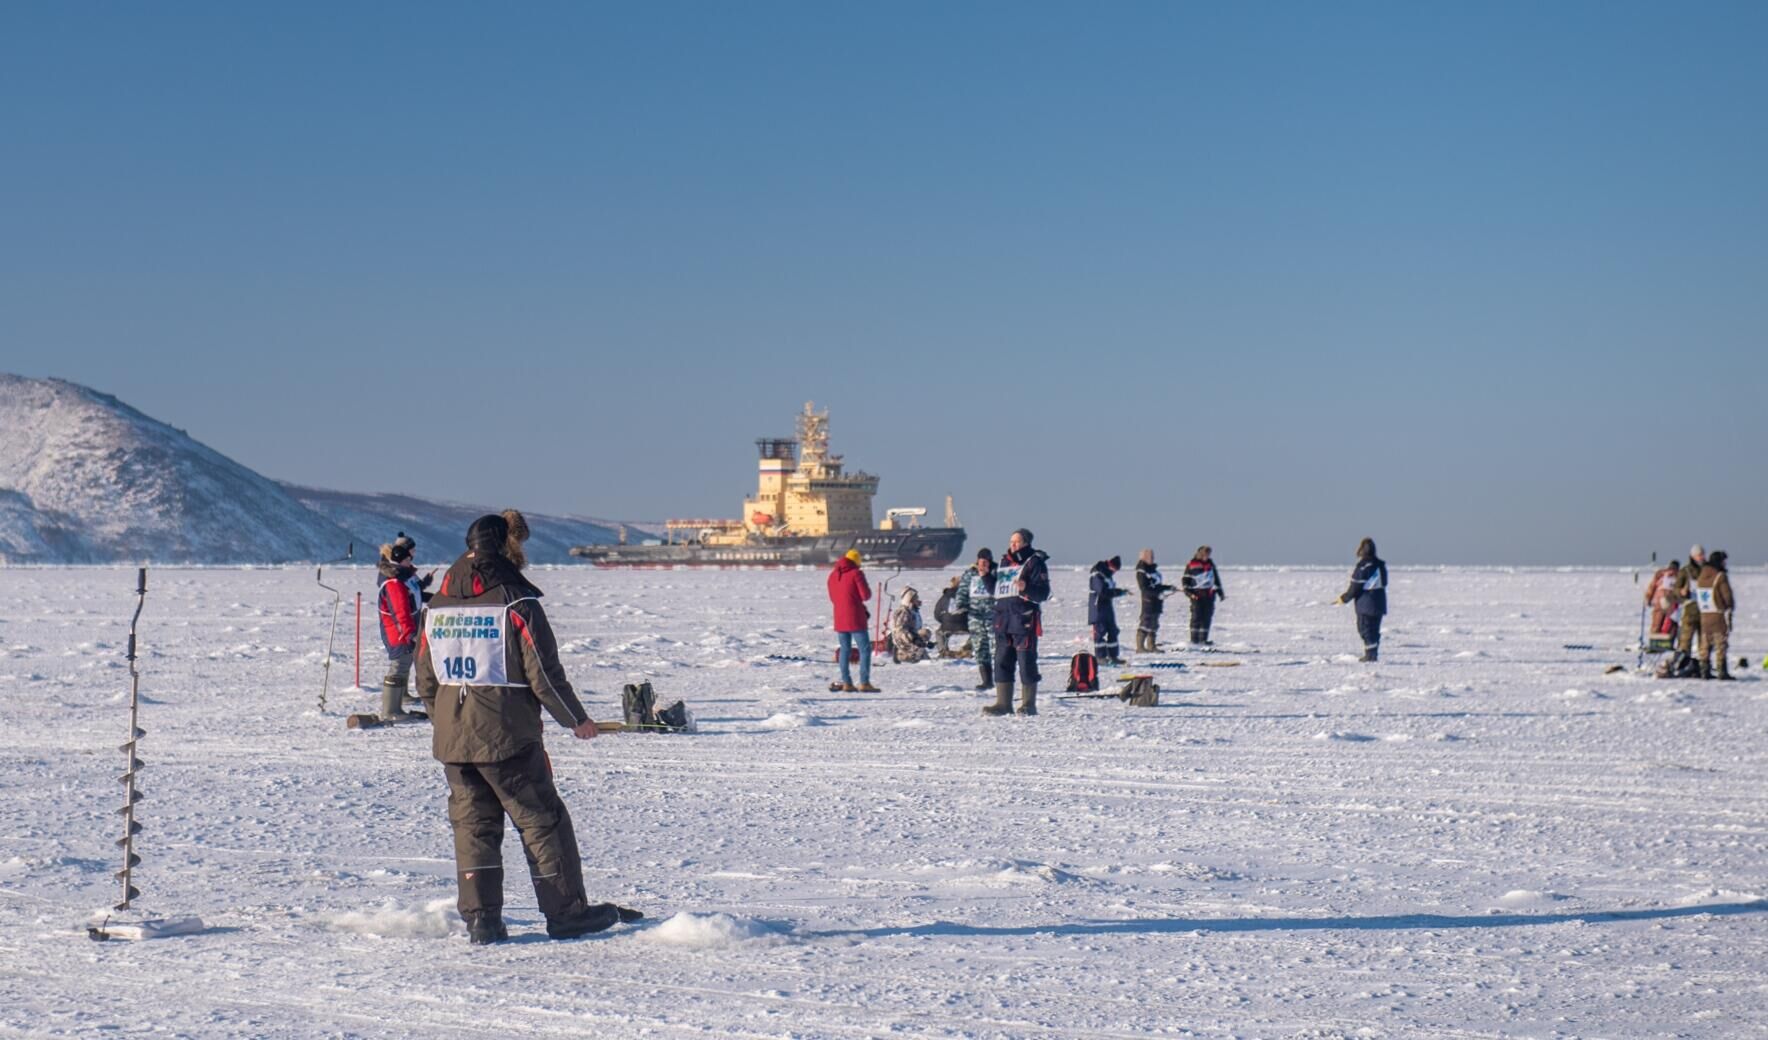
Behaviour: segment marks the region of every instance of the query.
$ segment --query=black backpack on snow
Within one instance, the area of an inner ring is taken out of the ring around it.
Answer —
[[[1070,674],[1067,688],[1067,692],[1096,692],[1099,688],[1097,666],[1097,661],[1094,655],[1088,652],[1081,652],[1073,655],[1071,659]]]

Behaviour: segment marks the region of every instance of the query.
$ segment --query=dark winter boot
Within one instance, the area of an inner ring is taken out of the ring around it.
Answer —
[[[499,911],[495,910],[468,912],[464,915],[468,928],[468,942],[477,945],[499,943],[508,939],[508,933]]]
[[[994,716],[1003,716],[1012,712],[1013,682],[996,682],[994,686],[996,693],[996,700],[993,704],[985,706],[982,710],[985,715]]]
[[[1363,662],[1373,663],[1378,661],[1378,647],[1371,646],[1366,648],[1364,654],[1359,660]]]
[[[994,684],[992,661],[986,659],[979,662],[978,668],[980,677],[980,683],[975,689],[979,691],[990,689]]]
[[[608,903],[593,904],[580,912],[549,917],[547,923],[547,934],[554,939],[568,939],[604,930],[620,922],[621,916],[617,907]]]
[[[383,681],[380,717],[384,719],[402,719],[410,717],[404,709],[404,703],[408,690],[408,684],[397,684],[387,681]]]
[[[1022,686],[1020,707],[1018,709],[1018,714],[1026,716],[1037,716],[1036,698],[1038,683],[1024,683]]]
[[[1727,660],[1721,659],[1715,678],[1719,680],[1728,681],[1734,681],[1734,677],[1730,674]]]
[[[1710,661],[1703,661],[1701,665],[1700,678],[1704,680],[1710,680],[1714,679],[1714,672]]]

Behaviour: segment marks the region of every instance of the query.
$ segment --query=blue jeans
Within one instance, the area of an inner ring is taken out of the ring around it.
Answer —
[[[859,653],[860,685],[869,685],[872,650],[871,640],[868,630],[862,630],[855,632],[838,632],[839,649],[838,653],[840,682],[847,685],[852,685],[849,659],[852,647],[857,646]]]

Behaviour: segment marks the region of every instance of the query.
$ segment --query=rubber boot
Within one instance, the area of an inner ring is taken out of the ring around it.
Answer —
[[[549,917],[546,926],[547,934],[554,939],[569,939],[604,930],[620,922],[622,918],[617,907],[608,903],[600,903],[589,906],[578,912]]]
[[[1730,681],[1734,681],[1734,677],[1730,674],[1727,660],[1722,659],[1715,676],[1719,680]]]
[[[383,680],[380,717],[384,719],[404,719],[410,717],[404,709],[404,702],[408,689],[408,684],[394,684]]]
[[[1714,677],[1714,672],[1710,661],[1702,661],[1700,678],[1704,680],[1712,680]]]
[[[502,920],[500,911],[494,910],[470,912],[464,916],[468,927],[468,942],[475,945],[499,943],[508,939],[508,932]]]
[[[1038,684],[1034,682],[1022,683],[1020,706],[1017,713],[1026,716],[1033,716],[1037,715],[1036,697]]]
[[[975,689],[979,691],[990,689],[994,684],[992,661],[986,659],[979,662],[978,669],[980,677],[980,683]]]
[[[985,715],[994,716],[1002,716],[1012,713],[1013,682],[996,682],[994,686],[996,693],[996,700],[993,704],[985,706],[982,711]]]

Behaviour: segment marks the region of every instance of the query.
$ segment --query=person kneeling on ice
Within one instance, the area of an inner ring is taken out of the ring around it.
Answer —
[[[420,579],[412,562],[415,541],[401,531],[392,543],[381,546],[377,568],[379,579],[378,603],[381,637],[390,662],[383,680],[381,718],[400,719],[409,717],[404,702],[409,695],[409,679],[418,638],[422,608],[429,595],[426,590],[435,576],[433,571]]]
[[[1050,584],[1046,554],[1032,548],[1032,532],[1022,527],[1011,534],[1008,553],[1004,554],[996,571],[993,626],[996,643],[995,676],[996,702],[981,709],[986,715],[999,716],[1012,712],[1014,668],[1018,666],[1023,689],[1019,711],[1023,715],[1037,715],[1036,694],[1041,676],[1037,668],[1038,639],[1041,632],[1041,604],[1050,597]]]
[[[866,602],[871,596],[871,590],[860,565],[862,557],[858,549],[852,549],[836,562],[827,580],[828,593],[833,607],[833,620],[838,639],[839,680],[830,686],[831,692],[852,692],[856,689],[851,680],[850,659],[856,647],[860,668],[860,684],[857,689],[866,692],[879,692],[870,682],[871,655],[870,620]]]
[[[890,637],[893,659],[898,663],[916,663],[928,658],[928,649],[932,644],[931,634],[922,624],[921,601],[917,590],[911,586],[905,588],[891,617]]]
[[[1360,660],[1366,662],[1378,661],[1381,623],[1387,609],[1386,592],[1388,581],[1387,565],[1377,556],[1375,544],[1371,538],[1363,538],[1357,549],[1358,562],[1353,571],[1347,591],[1335,601],[1340,604],[1354,601],[1358,630],[1364,645],[1364,653]]]
[[[595,738],[597,730],[566,677],[537,587],[527,581],[509,555],[522,552],[507,520],[496,514],[475,519],[466,536],[468,551],[447,571],[427,611],[417,654],[417,687],[433,721],[432,752],[444,766],[449,788],[448,812],[453,831],[459,890],[458,906],[473,944],[499,942],[509,937],[502,918],[504,872],[501,849],[506,814],[518,830],[549,936],[560,939],[585,935],[640,916],[609,903],[589,904],[572,820],[554,784],[542,734],[541,706],[578,739]]]

